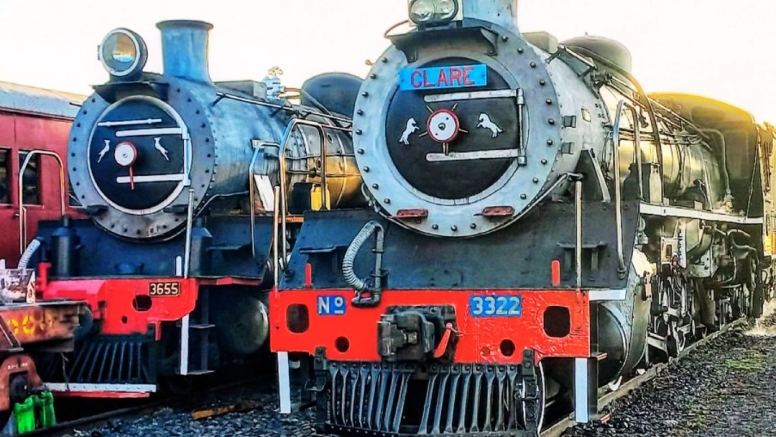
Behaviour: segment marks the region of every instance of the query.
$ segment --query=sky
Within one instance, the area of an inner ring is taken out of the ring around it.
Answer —
[[[364,77],[368,71],[367,60],[376,60],[389,44],[382,34],[393,24],[406,19],[407,0],[140,0],[126,1],[84,0],[0,0],[0,80],[84,94],[91,93],[91,86],[105,82],[108,78],[97,59],[97,46],[108,31],[123,26],[142,34],[150,50],[146,70],[161,72],[160,36],[155,23],[169,19],[200,19],[215,25],[210,35],[210,75],[215,80],[262,79],[273,65],[283,69],[282,81],[288,86],[300,86],[307,78],[323,72],[342,71]],[[547,31],[562,40],[586,34],[617,39],[629,48],[633,57],[633,73],[647,92],[684,92],[704,95],[736,105],[754,114],[758,121],[776,122],[776,0],[520,0],[518,24],[522,32]]]

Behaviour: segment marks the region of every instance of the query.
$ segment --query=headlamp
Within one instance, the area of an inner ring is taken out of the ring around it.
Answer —
[[[459,14],[459,5],[458,0],[411,0],[409,8],[409,16],[412,22],[418,25],[441,24],[452,21]]]
[[[127,29],[119,28],[108,33],[100,45],[99,50],[99,59],[106,71],[112,76],[121,78],[134,75],[142,71],[147,60],[147,49],[144,40],[137,34]]]

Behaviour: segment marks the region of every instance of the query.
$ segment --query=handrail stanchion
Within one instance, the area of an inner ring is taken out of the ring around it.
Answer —
[[[27,155],[20,168],[18,179],[18,190],[19,214],[20,254],[23,254],[26,249],[26,210],[24,206],[23,191],[23,175],[32,158],[37,155],[53,157],[57,162],[59,166],[60,203],[60,209],[61,217],[65,217],[66,206],[65,197],[66,193],[65,186],[64,165],[61,158],[56,152],[44,150],[31,150]]]
[[[251,245],[253,258],[256,259],[255,232],[255,209],[254,205],[255,199],[255,183],[254,179],[255,175],[255,163],[262,148],[266,146],[274,146],[279,147],[279,144],[265,141],[259,141],[253,144],[254,150],[250,164],[249,173],[249,178],[248,182],[249,186],[250,208],[250,217],[251,221],[250,225],[251,235]]]
[[[288,209],[286,188],[287,190],[287,186],[285,153],[287,145],[295,128],[301,125],[306,126],[310,126],[318,130],[321,136],[321,149],[320,153],[321,157],[322,174],[322,197],[323,207],[326,207],[326,202],[328,198],[326,194],[326,171],[327,167],[326,162],[327,158],[327,139],[325,134],[325,130],[335,130],[345,132],[352,132],[352,128],[344,128],[332,125],[324,125],[320,123],[301,119],[293,119],[287,127],[280,145],[280,149],[278,154],[280,182],[281,210],[281,230],[284,240],[286,236],[287,210]],[[285,264],[287,255],[287,249],[285,243],[282,248],[282,259]]]
[[[616,228],[617,242],[618,270],[620,274],[626,273],[627,269],[624,262],[623,245],[622,214],[622,202],[620,172],[619,147],[620,141],[620,130],[622,119],[623,109],[626,103],[626,100],[621,100],[617,107],[617,112],[614,127],[612,141],[613,152],[612,156],[614,169],[615,207]]]

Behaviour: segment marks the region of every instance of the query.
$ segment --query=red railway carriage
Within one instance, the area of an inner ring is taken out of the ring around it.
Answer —
[[[61,212],[59,177],[59,165],[56,159],[44,153],[54,153],[62,159],[66,158],[68,138],[73,119],[85,96],[0,81],[0,222],[5,230],[0,235],[0,257],[10,266],[16,266],[20,257],[20,232],[25,234],[25,245],[36,234],[38,221],[43,220],[59,219]],[[19,172],[24,161],[31,151],[35,151],[26,168],[24,177],[22,202],[26,212],[26,220],[20,225]],[[78,215],[73,202],[65,198],[65,207],[67,215],[74,217]],[[65,175],[66,188],[68,183]]]

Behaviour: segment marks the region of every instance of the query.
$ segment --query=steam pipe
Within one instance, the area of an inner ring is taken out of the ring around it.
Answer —
[[[742,230],[738,229],[731,229],[727,234],[729,243],[733,249],[748,253],[751,256],[755,259],[759,258],[758,257],[758,253],[756,249],[749,245],[740,245],[736,243],[735,239],[735,235],[742,236],[747,239],[752,238],[749,234]]]
[[[699,129],[701,133],[708,135],[710,137],[714,137],[720,147],[719,151],[721,155],[722,170],[721,172],[723,176],[725,187],[725,201],[728,201],[732,195],[730,187],[730,180],[727,156],[727,146],[725,137],[719,130],[713,129]]]
[[[212,24],[206,22],[193,20],[170,20],[157,23],[157,27],[161,30],[162,40],[164,74],[170,76],[202,82],[211,83],[208,68],[208,33],[213,28]]]

